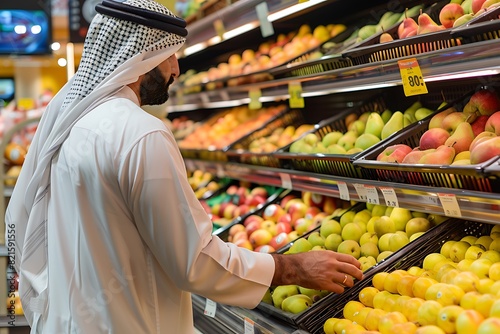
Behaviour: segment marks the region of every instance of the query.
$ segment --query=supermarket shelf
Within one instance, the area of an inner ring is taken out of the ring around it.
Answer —
[[[236,333],[275,334],[296,334],[307,333],[295,329],[286,324],[281,323],[271,318],[257,309],[247,309],[223,305],[217,303],[214,310],[211,315],[205,315],[206,303],[206,298],[196,295],[192,295],[195,328],[204,333]]]
[[[397,199],[398,206],[412,210],[453,217],[459,216],[466,219],[482,222],[500,224],[500,194],[448,188],[439,188],[398,183],[350,178],[304,172],[286,169],[281,169],[233,163],[221,163],[209,161],[186,159],[186,166],[190,169],[194,168],[236,179],[240,179],[261,184],[265,184],[303,191],[310,191],[334,197],[364,202],[394,206],[392,202],[388,202],[382,193],[381,188],[394,193]],[[447,202],[443,207],[441,199],[445,197],[453,202],[456,198],[459,209],[456,213],[444,211],[454,207]],[[365,195],[367,186],[371,189],[375,188],[375,195]],[[344,188],[342,182],[346,183]]]
[[[302,97],[309,97],[371,89],[383,88],[402,85],[401,75],[396,59],[368,64],[355,66],[307,76],[283,79],[225,88],[186,95],[178,94],[172,94],[168,108],[169,112],[182,112],[200,109],[222,108],[248,104],[250,103],[249,91],[257,89],[261,91],[260,101],[264,103],[289,99],[288,86],[290,82],[300,82],[302,86]],[[428,53],[416,56],[424,78],[426,82],[451,80],[461,78],[478,76],[483,77],[500,73],[500,66],[498,62],[498,55],[500,51],[500,43],[496,40],[491,40]],[[465,63],[463,59],[469,60]]]

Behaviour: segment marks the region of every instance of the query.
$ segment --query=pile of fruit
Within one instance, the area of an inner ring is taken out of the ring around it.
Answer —
[[[226,182],[220,181],[216,181],[214,175],[208,172],[204,172],[200,170],[196,170],[192,172],[188,171],[188,181],[195,194],[198,200],[206,197],[220,189],[224,184]]]
[[[232,242],[241,247],[256,251],[269,253],[277,251],[302,235],[316,228],[323,222],[338,216],[350,206],[349,202],[309,192],[302,192],[300,195],[293,193],[284,196],[279,202],[270,204],[264,208],[261,214],[256,213],[246,217],[242,224],[234,224],[229,230],[228,242]]]
[[[455,107],[451,107],[433,116],[428,123],[428,128],[419,139],[419,146],[414,148],[404,144],[391,145],[378,155],[377,160],[386,162],[414,164],[463,165],[472,165],[484,162],[500,154],[500,98],[496,92],[488,90],[479,90],[472,95],[460,112]]]
[[[465,24],[469,21],[500,5],[500,1],[496,0],[464,0],[462,1],[452,0],[449,4],[445,5],[440,12],[439,19],[444,28],[448,28],[457,27]]]
[[[489,234],[481,236],[468,235],[458,240],[450,240],[445,242],[438,252],[426,255],[421,266],[411,266],[406,270],[400,269],[389,272],[379,272],[374,275],[370,285],[364,287],[359,291],[358,300],[350,300],[343,309],[343,318],[330,318],[324,324],[323,329],[326,334],[353,333],[361,333],[365,331],[372,333],[449,333],[468,334],[472,333],[485,334],[500,333],[500,226],[495,225]]]
[[[429,216],[425,213],[413,212],[406,209],[388,207],[381,205],[368,205],[367,209],[359,211],[350,210],[343,213],[338,221],[329,216],[322,219],[319,230],[314,230],[293,242],[285,254],[289,254],[313,251],[329,250],[351,255],[360,261],[362,270],[365,271],[394,253],[410,242],[421,236],[431,228],[436,225],[443,222],[446,218],[439,216]],[[263,301],[273,305],[287,312],[299,313],[304,311],[326,294],[322,291],[307,289],[307,293],[301,292],[306,289],[297,286],[291,285],[284,287],[277,287],[271,288]],[[282,295],[286,292],[287,297],[293,297],[294,302],[286,302]]]
[[[170,123],[169,127],[171,130],[176,140],[179,140],[184,138],[191,133],[199,126],[202,124],[200,122],[196,122],[190,119],[186,116],[179,116],[181,117],[174,118]]]
[[[213,116],[179,142],[179,148],[184,149],[222,149],[239,139],[244,135],[248,134],[263,126],[267,122],[285,110],[285,105],[273,106],[258,109],[251,109],[247,106],[242,106],[236,107]]]
[[[314,129],[314,125],[310,124],[303,124],[296,127],[292,125],[285,127],[279,127],[272,131],[270,135],[261,137],[254,140],[248,145],[248,151],[256,153],[271,152],[275,151],[287,145],[296,140],[303,134]]]
[[[348,115],[345,119],[346,132],[335,129],[325,134],[320,139],[320,135],[316,133],[309,133],[292,143],[289,149],[290,153],[296,153],[313,154],[317,153],[328,154],[355,154],[361,152],[409,125],[418,121],[433,113],[433,111],[423,106],[420,101],[415,102],[403,112],[399,111],[392,112],[391,110],[387,109],[380,111],[365,112],[359,116],[355,113]]]

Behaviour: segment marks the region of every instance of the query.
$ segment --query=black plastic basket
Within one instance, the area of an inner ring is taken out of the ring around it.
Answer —
[[[360,169],[363,178],[368,179],[390,182],[404,183],[418,185],[480,191],[487,192],[500,192],[500,183],[498,179],[493,177],[488,177],[484,170],[490,165],[499,158],[493,158],[483,163],[475,165],[443,165],[390,163],[376,160],[378,155],[387,147],[397,144],[405,144],[413,148],[419,146],[420,137],[428,130],[429,123],[433,115],[431,115],[423,120],[410,126],[405,130],[398,133],[378,143],[359,156],[354,165]],[[450,106],[456,106],[459,111],[464,106],[474,92],[469,93],[442,109],[446,109]]]
[[[453,30],[451,34],[453,38],[458,38],[462,40],[463,44],[468,44],[486,41],[494,41],[491,43],[497,43],[500,36],[500,20],[496,20],[479,22],[469,25],[463,27],[459,27]],[[497,8],[498,12],[500,12],[500,8]]]
[[[300,322],[300,328],[304,329],[313,334],[323,334],[323,326],[326,320],[330,318],[343,318],[343,310],[345,305],[352,300],[358,300],[359,293],[364,288],[372,285],[372,279],[375,274],[381,272],[390,272],[400,269],[406,270],[413,266],[421,266],[425,257],[430,253],[439,252],[442,246],[446,241],[453,240],[457,241],[468,235],[480,236],[489,234],[493,225],[481,223],[466,221],[458,219],[448,219],[448,220],[436,226],[417,239],[402,248],[381,262],[366,271],[363,280],[356,282],[354,286],[348,289],[342,294],[331,294],[318,301],[318,306],[317,311],[303,317]]]
[[[278,79],[294,77],[310,75],[348,67],[353,65],[352,61],[348,58],[346,58],[339,54],[335,55],[327,55],[317,59],[300,62],[295,62],[275,68],[271,72],[275,79]]]

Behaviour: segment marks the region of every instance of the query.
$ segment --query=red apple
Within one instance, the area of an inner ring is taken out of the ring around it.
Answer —
[[[241,224],[236,224],[230,227],[228,232],[229,234],[229,236],[233,236],[238,232],[245,232],[245,226]]]
[[[291,241],[289,238],[289,234],[284,232],[280,233],[274,237],[273,237],[269,243],[269,245],[273,247],[274,249],[278,250],[286,245]]]
[[[290,207],[294,205],[296,203],[300,203],[304,204],[305,203],[301,200],[303,199],[298,198],[294,198],[294,199],[289,200],[284,207],[286,212],[289,212]]]
[[[246,231],[247,230],[242,230],[244,231],[239,231],[234,234],[231,239],[231,242],[236,243],[236,241],[237,241],[241,239],[248,240],[248,235]],[[240,225],[242,224],[238,224],[236,225]]]
[[[235,211],[237,207],[235,204],[231,203],[227,203],[227,204],[224,209],[222,217],[226,218],[227,219],[233,219],[235,216]]]
[[[494,113],[500,109],[500,99],[496,93],[489,90],[484,89],[476,92],[472,95],[468,103],[463,107],[463,112],[467,114],[488,115],[488,116]]]
[[[255,221],[254,221],[246,225],[246,231],[248,236],[249,236],[255,231],[261,228],[261,222]]]
[[[309,206],[321,207],[323,206],[324,198],[326,197],[320,194],[314,193],[308,191],[304,191],[303,193],[302,191],[302,199],[305,204]]]
[[[293,230],[292,225],[288,222],[278,222],[277,224],[276,222],[276,226],[277,234],[283,233],[281,232],[289,233]]]
[[[277,223],[283,223],[290,224],[291,222],[291,215],[288,213],[283,214],[278,220]]]
[[[413,150],[410,146],[403,144],[395,144],[397,145],[392,145],[384,149],[384,151],[380,153],[377,157],[378,162],[379,161],[390,162],[394,162],[401,163],[406,155]]]
[[[291,224],[294,225],[297,219],[305,217],[308,207],[306,204],[301,201],[300,202],[296,202],[292,204],[289,208],[288,213],[290,214],[291,220]]]
[[[487,131],[495,133],[498,137],[500,134],[500,111],[498,111],[489,116],[489,117],[486,122],[484,127],[484,131]]]
[[[482,116],[477,117],[475,121],[472,123],[471,124],[475,136],[476,136],[480,133],[484,131],[485,131],[485,127],[488,120],[491,116],[484,115],[480,115]],[[500,119],[499,117],[499,123],[498,123],[500,126]]]
[[[255,187],[250,190],[250,194],[254,196],[258,195],[267,198],[269,196],[268,191],[263,187]]]
[[[273,247],[269,245],[261,245],[263,246],[259,246],[254,249],[255,252],[268,253],[272,253],[276,251],[277,250]]]
[[[249,216],[244,220],[243,224],[246,226],[251,223],[251,222],[256,221],[260,224],[264,219],[260,216],[255,214],[253,214]]]
[[[234,195],[236,194],[239,187],[236,185],[232,185],[227,188],[226,193],[229,195]]]
[[[264,229],[268,231],[274,236],[278,234],[277,231],[277,227],[275,222],[271,220],[265,220],[261,223],[260,228],[263,229]]]
[[[304,217],[310,219],[311,219],[317,215],[317,214],[321,212],[321,209],[315,206],[312,206],[308,208]]]
[[[236,217],[240,217],[246,214],[251,210],[249,206],[246,204],[242,204],[238,206],[237,206],[234,212],[234,216]]]
[[[249,200],[246,204],[247,204],[251,207],[257,207],[265,203],[267,199],[267,198],[260,195],[253,195],[249,197],[246,197],[250,199]]]
[[[460,17],[464,15],[464,11],[463,9],[459,4],[455,3],[449,3],[444,6],[441,10],[439,15],[439,19],[441,23],[445,28],[449,28],[453,27],[454,22]]]
[[[481,8],[483,4],[486,0],[472,0],[472,2],[471,6],[473,14],[476,14]]]
[[[292,199],[296,199],[297,197],[294,195],[292,194],[288,194],[290,195],[287,195],[280,200],[280,206],[283,208],[285,208],[287,203],[288,203],[288,201]]]
[[[421,137],[419,144],[420,150],[434,149],[444,144],[449,137],[450,137],[450,133],[444,129],[440,128],[433,128],[424,132]]]
[[[274,222],[278,221],[280,217],[286,214],[285,210],[278,204],[269,204],[264,210],[263,215],[262,215],[265,220],[270,220]]]

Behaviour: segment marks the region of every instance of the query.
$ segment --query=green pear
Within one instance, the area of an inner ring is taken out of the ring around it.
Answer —
[[[289,250],[290,254],[307,252],[307,251],[311,250],[313,246],[307,239],[303,238],[299,238],[291,245]]]
[[[338,234],[340,235],[342,228],[340,224],[337,220],[331,219],[328,220],[321,223],[319,234],[324,238],[326,238],[331,234]]]
[[[396,232],[395,224],[389,216],[382,216],[380,217],[374,221],[374,228],[375,232],[379,238],[383,235],[387,233],[392,233]]]
[[[342,146],[338,144],[333,144],[327,147],[327,153],[330,154],[346,154],[347,152],[347,150]]]
[[[348,131],[352,131],[356,133],[358,135],[360,135],[364,133],[366,125],[366,121],[360,119],[353,121],[348,127]]]
[[[374,145],[380,141],[379,137],[373,134],[368,133],[364,133],[357,138],[355,142],[355,146],[354,147],[359,149],[364,150]]]
[[[348,131],[338,140],[337,144],[343,147],[346,151],[352,148],[354,148],[355,143],[358,136],[358,134],[356,132],[352,131]]]
[[[314,232],[312,232],[307,238],[307,239],[311,244],[313,247],[316,246],[324,246],[325,242],[325,240],[320,234],[320,232],[316,231]]]
[[[324,154],[328,153],[328,151],[326,147],[324,146],[322,142],[318,142],[314,147],[313,146],[312,153],[317,154],[315,153],[320,153]]]
[[[405,230],[406,233],[409,238],[414,234],[420,232],[424,232],[428,231],[431,227],[431,224],[429,220],[425,218],[419,217],[415,218],[413,218],[408,221],[406,225]]]
[[[291,312],[289,313],[297,314],[302,312],[311,307],[313,303],[312,299],[308,296],[303,294],[297,294],[284,299],[282,305],[282,310],[286,312]]]
[[[362,40],[364,40],[370,37],[376,33],[377,31],[377,25],[366,25],[362,27],[361,27],[358,32],[358,37]]]
[[[381,133],[381,140],[385,139],[391,135],[404,128],[404,116],[402,112],[398,111],[397,111],[395,112],[394,112],[390,119],[384,126]]]
[[[463,7],[464,13],[465,14],[473,14],[472,7],[472,1],[474,0],[464,0],[461,4],[462,9]]]
[[[372,112],[365,112],[361,114],[358,118],[358,120],[359,120],[365,123],[367,122],[368,118],[371,113]]]
[[[406,225],[409,220],[413,218],[413,217],[410,210],[402,208],[394,208],[391,213],[390,217],[394,224],[396,231],[405,231]]]
[[[410,113],[415,114],[416,110],[423,107],[422,103],[418,100],[417,100],[404,111]]]
[[[406,13],[406,17],[413,17],[417,16],[420,12],[420,10],[424,8],[424,5],[417,5],[409,9],[407,9],[405,13],[402,14],[405,15]]]
[[[381,114],[381,118],[383,119],[384,123],[384,125],[389,121],[392,115],[392,111],[388,109],[385,109]]]
[[[273,301],[271,291],[272,290],[268,289],[263,297],[261,301],[268,304],[273,305]]]
[[[323,297],[323,293],[321,290],[306,288],[299,286],[299,293],[303,295],[310,297],[313,302],[316,302]]]
[[[453,28],[461,26],[465,24],[474,18],[474,14],[470,13],[463,15],[456,20],[455,20],[453,24]]]
[[[366,124],[364,134],[371,134],[379,138],[380,138],[381,133],[385,123],[380,114],[376,112],[372,112],[368,118]]]
[[[434,111],[430,109],[423,107],[421,107],[415,111],[415,117],[417,121],[419,121],[432,114]]]
[[[298,286],[296,285],[280,285],[275,288],[272,293],[272,297],[273,305],[278,308],[282,308],[282,304],[285,299],[291,296],[297,295],[299,292]]]
[[[325,147],[329,147],[330,145],[337,144],[338,140],[343,136],[343,133],[339,131],[334,131],[326,134],[322,139],[322,143]]]
[[[412,118],[408,115],[404,115],[403,124],[404,127],[406,127],[410,125],[415,122],[417,121],[412,120]]]

